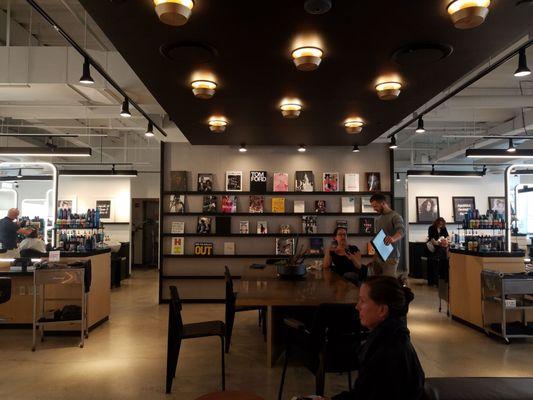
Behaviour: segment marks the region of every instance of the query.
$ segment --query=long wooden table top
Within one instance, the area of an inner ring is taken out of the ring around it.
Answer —
[[[235,282],[235,290],[237,294],[237,306],[315,306],[326,303],[356,304],[359,290],[355,285],[330,270],[310,271],[301,279],[281,279],[277,276],[276,267],[268,264],[264,269],[246,269],[242,275],[240,282]]]

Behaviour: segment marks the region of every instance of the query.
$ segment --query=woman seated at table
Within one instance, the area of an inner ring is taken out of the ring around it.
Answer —
[[[337,227],[333,232],[334,239],[329,248],[324,255],[323,266],[326,270],[330,268],[336,273],[355,283],[359,283],[365,279],[367,274],[367,268],[361,264],[362,256],[356,245],[348,245],[347,238],[347,229],[343,227]]]
[[[406,324],[406,320],[409,304],[414,298],[412,291],[397,278],[386,276],[374,276],[368,278],[361,286],[357,307],[362,325],[370,331],[368,338],[359,351],[359,360],[360,366],[357,378],[351,391],[338,394],[331,400],[383,400],[387,399],[418,400],[423,398],[425,376],[415,350],[410,341],[410,334]]]
[[[449,258],[449,234],[446,227],[446,222],[444,218],[438,217],[428,229],[428,240],[427,245],[428,249],[439,261],[438,269],[439,277],[443,278],[447,280],[449,264],[448,260]]]

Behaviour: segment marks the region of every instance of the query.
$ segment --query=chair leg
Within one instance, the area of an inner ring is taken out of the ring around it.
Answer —
[[[181,345],[181,341],[179,341],[176,347],[175,363],[173,365],[173,378],[175,378],[177,369],[177,364],[178,362]]]
[[[325,368],[323,355],[319,356],[319,361],[316,373],[315,374],[316,391],[316,395],[320,396],[324,396],[325,386]]]
[[[350,392],[352,388],[352,380],[351,371],[348,371],[348,388]]]
[[[225,353],[229,353],[231,342],[233,326],[233,323],[227,323],[226,326],[225,348]]]
[[[262,311],[260,308],[258,311],[258,326],[261,327],[262,325]]]
[[[225,391],[225,340],[224,336],[221,336],[221,360],[222,380],[222,391]]]
[[[180,347],[180,343],[174,344],[169,345],[167,352],[167,359],[166,382],[166,392],[167,394],[171,393],[172,383],[176,372],[179,353]]]
[[[278,400],[282,399],[283,390],[288,363],[289,358],[290,354],[290,348],[288,344],[285,351],[285,357],[284,362],[281,379],[280,385],[278,393]]]

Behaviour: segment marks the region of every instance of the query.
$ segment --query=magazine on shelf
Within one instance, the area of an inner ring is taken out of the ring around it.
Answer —
[[[273,191],[276,192],[287,192],[288,190],[288,174],[286,173],[274,173],[273,182]]]
[[[302,216],[302,233],[307,234],[313,234],[318,233],[317,218],[318,217],[309,215],[307,216]]]
[[[176,195],[173,194],[169,195],[169,212],[174,213],[184,213],[185,211],[185,195]]]
[[[249,226],[249,221],[239,221],[239,233],[242,234],[248,234],[250,233]]]
[[[314,175],[313,171],[295,171],[295,192],[314,192]]]
[[[285,213],[285,198],[272,198],[272,212],[275,213]]]
[[[344,228],[348,230],[348,221],[346,220],[336,220],[336,227],[339,227]]]
[[[339,191],[339,173],[337,172],[325,172],[323,173],[322,184],[322,190],[325,192],[334,192]]]
[[[226,176],[225,183],[226,181],[225,190],[228,191],[242,191],[242,171],[226,171]]]
[[[294,253],[294,245],[295,243],[294,238],[290,237],[292,238],[276,238],[276,255],[293,255]]]
[[[212,192],[213,190],[213,174],[209,173],[198,173],[197,186],[197,191],[202,192]]]
[[[305,213],[305,201],[303,200],[295,200],[294,203],[294,213]]]
[[[224,213],[236,213],[237,209],[237,196],[235,195],[223,195],[221,199],[221,212]]]
[[[210,234],[211,232],[211,217],[205,216],[201,216],[199,217],[198,218],[197,229],[197,233],[200,234]]]
[[[355,197],[350,196],[348,197],[342,197],[341,199],[342,213],[354,213],[355,211]]]
[[[250,192],[255,193],[266,193],[267,189],[267,171],[250,171]]]
[[[250,196],[249,197],[249,213],[263,213],[264,211],[264,196],[258,195],[252,195]]]
[[[171,233],[173,234],[180,233],[184,233],[184,229],[185,223],[182,221],[173,221],[171,225]]]
[[[289,234],[291,233],[291,229],[290,225],[285,224],[281,224],[279,228],[279,232],[282,234]]]
[[[184,237],[172,237],[171,250],[171,254],[176,255],[183,255],[184,253]]]
[[[316,200],[315,203],[315,212],[318,213],[326,213],[326,201],[324,200]]]
[[[380,173],[378,172],[366,172],[365,175],[367,187],[367,191],[381,191],[381,182]]]
[[[268,232],[268,226],[267,221],[258,221],[257,224],[257,231],[256,229],[257,234],[267,234]]]
[[[171,171],[170,174],[171,181],[170,183],[170,187],[171,191],[175,191],[180,192],[187,191],[187,171]]]
[[[314,255],[319,254],[323,254],[324,250],[324,243],[323,238],[319,237],[313,237],[309,238],[309,240],[310,244],[309,253]]]
[[[363,217],[359,217],[359,233],[364,234],[374,234],[375,227],[374,222],[374,218]]]
[[[216,233],[221,234],[231,234],[231,217],[229,216],[217,216],[215,219],[215,227]]]
[[[370,201],[371,196],[362,196],[361,199],[361,212],[364,213],[376,213],[376,212],[373,208]]]
[[[216,213],[217,209],[217,197],[213,195],[207,195],[203,197],[203,210],[201,210],[205,213]]]
[[[345,174],[344,183],[344,190],[347,192],[357,192],[360,190],[359,181],[359,174],[357,173],[347,173]]]
[[[200,256],[212,256],[213,254],[213,243],[209,242],[196,242],[194,245],[194,254]]]
[[[235,242],[224,242],[224,255],[235,255]]]

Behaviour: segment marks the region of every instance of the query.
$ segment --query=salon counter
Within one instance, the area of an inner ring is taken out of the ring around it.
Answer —
[[[109,249],[102,249],[84,253],[60,252],[60,263],[69,263],[90,258],[91,262],[91,284],[87,302],[88,324],[89,328],[93,328],[108,320],[110,313],[110,285],[111,253]],[[12,292],[10,301],[0,305],[0,316],[8,320],[4,323],[0,323],[0,328],[6,326],[31,327],[33,308],[33,272],[10,272],[10,263],[0,263],[0,276],[10,277],[12,281]],[[53,298],[59,300],[50,300],[46,302],[45,310],[61,308],[66,304],[77,304],[76,301],[66,301],[61,299],[79,297],[79,289],[74,286],[46,285],[46,299]],[[53,330],[71,330],[73,327],[61,326]],[[46,259],[46,254],[41,258]],[[38,293],[39,298],[40,302],[40,293]]]
[[[481,298],[481,272],[484,270],[490,270],[509,273],[520,272],[524,272],[524,252],[511,252],[479,253],[462,250],[450,249],[449,289],[450,309],[452,317],[466,322],[480,328],[483,327],[482,305]]]

